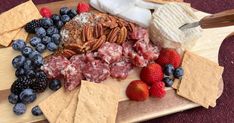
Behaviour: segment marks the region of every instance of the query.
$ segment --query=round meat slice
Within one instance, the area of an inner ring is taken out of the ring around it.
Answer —
[[[110,69],[108,64],[101,62],[103,61],[97,60],[93,60],[95,61],[89,62],[87,63],[84,68],[82,72],[84,76],[86,79],[87,80],[89,81],[98,83],[106,79],[110,74]]]
[[[75,89],[79,84],[80,86],[81,81],[83,78],[83,76],[81,70],[79,68],[77,69],[76,65],[72,64],[69,64],[62,72],[65,82],[64,80],[64,85],[65,89],[71,91]]]
[[[47,74],[48,78],[60,78],[61,76],[61,71],[65,68],[70,64],[70,61],[66,58],[62,56],[54,56],[50,57],[50,58],[46,60],[45,64],[40,68]]]
[[[98,54],[101,59],[107,63],[110,64],[114,62],[119,61],[122,55],[122,47],[119,45],[115,43],[111,43],[107,42],[103,44],[98,50]]]
[[[143,58],[145,57],[138,55],[134,55],[136,56],[132,59],[131,60],[132,64],[138,67],[144,67],[150,62],[147,60]]]
[[[134,42],[132,41],[126,41],[128,42],[124,42],[122,45],[123,49],[123,55],[126,57],[130,57],[132,53],[135,53],[134,48],[133,50]]]
[[[110,76],[114,78],[120,79],[124,80],[122,79],[126,79],[129,73],[129,72],[133,67],[131,63],[132,62],[130,62],[126,60],[122,60],[114,63],[112,63],[110,72]]]
[[[75,55],[70,58],[70,62],[76,66],[78,68],[76,69],[81,69],[81,71],[84,67],[86,63],[86,56],[83,54],[79,55]]]
[[[90,53],[86,53],[86,62],[91,62],[95,60],[96,58],[97,60],[98,54],[97,52],[92,53],[94,52],[88,52]]]
[[[153,47],[153,44],[149,43],[148,46],[147,51],[142,54],[144,58],[145,59],[149,61],[153,61],[157,59],[159,56],[160,52],[159,48],[155,45]]]

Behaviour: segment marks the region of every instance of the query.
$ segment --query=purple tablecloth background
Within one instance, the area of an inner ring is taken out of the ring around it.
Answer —
[[[166,116],[159,118],[146,121],[146,123],[201,123],[234,123],[234,37],[230,37],[232,38],[225,39],[222,44],[220,48],[219,55],[219,64],[225,67],[223,75],[224,83],[224,91],[222,95],[217,101],[217,105],[215,108],[205,109],[201,107],[181,112]],[[234,8],[234,0],[184,0],[187,2],[191,3],[193,7],[199,10],[206,12],[212,13],[219,12],[223,10],[230,9]],[[9,9],[26,0],[0,0],[0,13]],[[57,1],[59,0],[32,0],[37,4],[45,3],[50,2]]]

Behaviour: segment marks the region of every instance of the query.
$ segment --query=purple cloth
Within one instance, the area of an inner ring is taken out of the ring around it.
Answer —
[[[223,75],[224,83],[224,91],[222,95],[217,101],[217,105],[215,108],[205,109],[201,107],[181,112],[166,116],[150,120],[145,122],[145,123],[149,122],[150,123],[178,123],[176,122],[185,123],[234,123],[234,37],[230,37],[230,38],[224,40],[220,48],[219,55],[219,64],[225,67]],[[184,0],[187,2],[191,3],[193,7],[197,9],[205,12],[214,13],[222,11],[228,9],[234,8],[234,0]],[[1,0],[0,5],[0,13],[9,9],[26,0]],[[34,0],[34,2],[38,4],[43,3],[57,1],[59,0]]]

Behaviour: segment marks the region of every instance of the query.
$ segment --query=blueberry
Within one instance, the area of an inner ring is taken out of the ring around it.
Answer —
[[[60,10],[60,15],[65,15],[69,12],[69,8],[67,7],[62,7]]]
[[[39,116],[43,114],[43,113],[39,107],[40,106],[36,106],[32,108],[31,113],[35,116]]]
[[[58,29],[61,29],[63,27],[64,23],[60,20],[61,21],[56,22],[55,25]]]
[[[22,68],[17,68],[15,72],[15,76],[18,77],[25,75],[26,71]]]
[[[51,81],[50,80],[49,87],[50,89],[54,91],[56,91],[61,88],[61,81],[56,79]]]
[[[44,28],[40,27],[39,27],[35,29],[36,35],[41,38],[45,36],[46,36],[46,30]]]
[[[62,37],[58,34],[53,34],[51,38],[52,38],[52,42],[53,42],[57,45],[61,44],[60,43],[60,38]]]
[[[175,69],[174,73],[174,77],[178,79],[179,79],[183,76],[184,72],[183,68],[180,67],[180,68]]]
[[[26,89],[22,91],[19,96],[21,101],[25,104],[28,104],[33,102],[34,100],[35,102],[36,97],[37,97],[35,92],[31,89]]]
[[[61,17],[61,21],[64,23],[68,22],[69,20],[70,22],[70,17],[67,15],[62,15]]]
[[[35,55],[39,55],[41,54],[37,51],[33,51],[30,55],[29,53],[29,58],[32,59]]]
[[[26,71],[29,70],[33,69],[33,62],[29,59],[28,58],[25,62],[23,67]]]
[[[31,46],[35,47],[37,44],[41,43],[41,38],[36,37],[32,37],[30,40],[30,42],[29,42]]]
[[[21,51],[26,45],[25,41],[21,39],[19,39],[15,40],[12,44],[12,47],[14,50]]]
[[[51,37],[47,36],[46,36],[42,38],[42,42],[45,46],[46,45],[50,42],[51,42]]]
[[[54,34],[58,34],[59,33],[58,29],[53,26],[49,27],[47,30],[47,34],[48,36],[52,36]]]
[[[44,44],[41,43],[36,46],[36,50],[41,53],[43,53],[45,51],[46,47]]]
[[[21,52],[23,56],[24,55],[26,57],[28,57],[30,53],[31,54],[33,51],[33,49],[31,47],[27,46],[24,48],[23,48]]]
[[[172,86],[174,81],[170,78],[168,77],[164,77],[163,80],[164,84],[165,82],[166,87],[171,87]]]
[[[167,64],[166,66],[165,64],[164,70],[164,74],[168,76],[169,76],[173,75],[174,69],[173,65],[171,64]]]
[[[46,29],[50,27],[51,26],[53,26],[53,20],[49,18],[43,18],[42,21],[42,27]]]
[[[44,61],[42,56],[40,55],[36,55],[33,57],[34,65],[39,67],[43,65]]]
[[[13,107],[13,110],[16,115],[21,115],[25,113],[26,111],[26,105],[22,103],[18,103],[14,105],[16,106]]]
[[[26,75],[32,78],[35,77],[35,73],[34,70],[30,69],[26,71]]]
[[[51,42],[47,44],[47,48],[48,50],[53,52],[57,50],[58,48],[58,47],[55,43]]]
[[[8,97],[8,101],[12,104],[16,104],[17,103],[19,99],[18,95],[17,95],[13,93],[11,93]]]
[[[75,9],[71,9],[70,11],[69,9],[68,15],[71,19],[72,18],[76,16],[77,15],[77,11]]]
[[[14,59],[13,57],[12,64],[14,68],[19,68],[24,65],[24,64],[26,60],[27,59],[23,56],[21,55],[16,56]]]
[[[60,16],[57,14],[53,14],[51,17],[51,18],[53,21],[54,22],[58,22],[60,20]]]

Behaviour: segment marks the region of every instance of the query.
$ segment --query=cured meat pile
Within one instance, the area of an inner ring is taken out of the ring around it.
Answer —
[[[147,30],[138,27],[136,31],[128,35],[128,40],[121,45],[114,43],[106,42],[95,52],[91,52],[82,54],[78,54],[74,55],[69,59],[61,55],[52,56],[46,60],[46,62],[42,68],[47,74],[49,78],[64,79],[64,85],[67,90],[72,90],[76,88],[80,83],[82,79],[86,79],[86,80],[98,83],[106,79],[110,76],[119,80],[127,78],[130,71],[133,67],[143,67],[157,59],[159,55],[159,51],[160,51],[158,47],[153,45],[149,40],[148,34]]]

